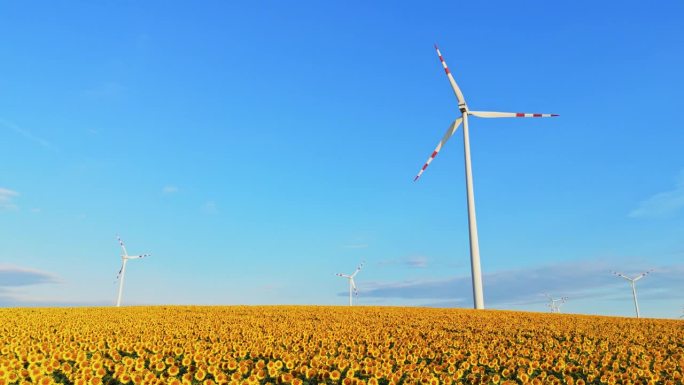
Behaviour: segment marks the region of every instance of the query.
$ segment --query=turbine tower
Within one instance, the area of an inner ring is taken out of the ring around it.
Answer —
[[[349,275],[339,273],[335,274],[340,277],[342,277],[348,279],[349,283],[349,306],[352,306],[352,290],[354,294],[358,296],[358,291],[355,284],[354,279],[354,278],[362,268],[364,263],[362,262],[353,273]]]
[[[485,118],[533,118],[554,117],[559,115],[554,114],[520,113],[475,111],[470,111],[463,96],[436,44],[435,48],[458,102],[458,106],[461,116],[452,123],[435,149],[417,175],[414,180],[418,180],[427,167],[431,163],[448,140],[456,131],[461,123],[463,123],[466,186],[469,229],[470,252],[474,305],[475,309],[484,309],[482,274],[481,273],[479,248],[472,177],[468,124],[469,116]]]
[[[629,281],[631,286],[633,297],[636,315],[637,318],[640,318],[640,313],[637,299],[636,288],[635,283],[653,271],[654,270],[650,270],[636,276],[633,278],[628,277],[621,273],[613,272],[614,275],[621,277]]]
[[[145,254],[133,256],[128,255],[125,245],[121,239],[117,234],[117,238],[119,242],[122,252],[121,259],[122,257],[122,265],[120,270],[117,275],[117,279],[119,279],[119,285],[117,301],[116,306],[120,307],[121,303],[123,287],[125,275],[127,261],[133,259],[139,259],[144,258],[150,256],[150,254]]]
[[[563,304],[567,301],[568,297],[555,298],[555,299],[548,294],[545,294],[548,299],[549,299],[549,303],[546,305],[551,308],[551,312],[554,313],[560,313],[560,308],[562,304]]]

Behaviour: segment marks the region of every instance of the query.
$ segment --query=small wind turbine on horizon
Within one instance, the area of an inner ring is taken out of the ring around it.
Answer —
[[[128,255],[125,245],[121,239],[117,234],[117,238],[119,242],[122,252],[121,259],[122,257],[122,265],[120,270],[117,275],[117,279],[119,279],[119,285],[117,301],[116,306],[120,307],[121,303],[123,287],[125,275],[127,261],[133,259],[139,259],[147,257],[152,254],[144,254],[133,256]]]
[[[560,309],[561,305],[565,303],[567,301],[568,297],[554,298],[548,294],[545,294],[548,299],[549,299],[549,303],[546,305],[551,308],[551,312],[554,313],[560,313]]]
[[[484,309],[482,276],[480,262],[479,245],[476,220],[474,196],[472,177],[470,148],[469,141],[468,120],[469,116],[485,118],[542,118],[559,116],[555,114],[523,113],[501,112],[473,111],[469,110],[463,95],[440,52],[439,48],[435,45],[436,50],[449,81],[458,101],[458,105],[461,115],[451,124],[433,152],[418,173],[413,181],[417,181],[445,144],[463,122],[463,128],[466,184],[469,230],[471,268],[474,304],[475,309]]]
[[[636,288],[635,283],[653,271],[654,270],[650,270],[631,278],[621,273],[615,272],[611,272],[617,276],[623,278],[629,281],[631,286],[633,297],[634,304],[637,318],[640,318],[640,313],[637,299]]]
[[[354,278],[359,272],[362,268],[364,263],[362,262],[353,273],[349,275],[339,273],[335,274],[340,277],[342,277],[348,279],[349,283],[349,306],[352,306],[352,292],[353,290],[354,295],[358,296],[358,292],[357,288],[355,284]]]

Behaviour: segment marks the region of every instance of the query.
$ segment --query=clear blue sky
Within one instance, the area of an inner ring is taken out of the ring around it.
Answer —
[[[610,269],[632,274],[653,268],[656,272],[639,282],[640,305],[645,316],[678,317],[684,306],[684,96],[684,5],[681,1],[645,2],[434,2],[430,5],[370,2],[127,2],[44,2],[0,2],[0,306],[110,305],[114,302],[120,258],[115,236],[119,232],[132,253],[151,252],[152,258],[129,263],[123,302],[132,304],[346,304],[346,283],[332,274],[351,271],[364,259],[367,264],[358,276],[359,304],[472,307],[461,131],[415,184],[414,176],[458,112],[456,102],[432,45],[438,43],[472,109],[556,113],[560,119],[471,119],[471,142],[486,302],[489,308],[545,311],[543,292],[570,297],[564,312],[633,315],[629,284],[609,275]]]

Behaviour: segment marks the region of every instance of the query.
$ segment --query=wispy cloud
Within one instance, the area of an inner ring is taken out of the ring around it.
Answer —
[[[18,192],[8,189],[0,187],[0,210],[15,210],[19,208],[13,201],[14,197],[20,196]]]
[[[47,283],[58,283],[59,281],[57,277],[52,274],[35,269],[21,267],[9,265],[0,265],[0,287],[12,287],[23,286]]]
[[[369,245],[365,243],[359,243],[357,244],[348,244],[343,246],[344,248],[353,249],[359,249],[368,248]]]
[[[48,141],[34,134],[29,130],[21,127],[14,123],[0,118],[0,125],[11,130],[20,135],[26,139],[45,148],[54,149],[53,145]]]
[[[675,215],[684,208],[684,171],[682,171],[677,179],[676,185],[672,190],[658,193],[641,202],[638,207],[630,212],[628,216],[635,218],[667,218]]]
[[[217,204],[213,201],[208,201],[204,203],[204,204],[201,208],[202,211],[207,214],[214,214],[218,213],[218,209]]]
[[[410,257],[393,259],[388,259],[377,262],[381,266],[388,266],[397,265],[404,266],[412,268],[426,268],[428,265],[428,258],[424,256],[414,256]]]
[[[179,191],[178,187],[171,185],[167,185],[162,188],[162,193],[165,194],[171,194],[175,193]]]
[[[121,96],[125,92],[127,88],[121,84],[117,82],[111,81],[106,81],[108,82],[103,82],[83,91],[84,95],[90,98],[97,99],[106,99],[115,98]]]
[[[543,302],[542,293],[546,292],[555,295],[566,295],[574,298],[603,297],[612,295],[624,285],[609,272],[614,266],[604,262],[583,261],[541,266],[524,269],[508,270],[485,274],[483,278],[485,289],[485,300],[493,305],[508,304],[517,304]],[[363,296],[371,298],[390,298],[429,301],[436,303],[447,301],[452,304],[465,305],[471,303],[471,277],[467,275],[438,280],[420,280],[393,282],[379,282],[363,284]],[[664,266],[656,269],[651,280],[640,281],[644,295],[657,290],[661,298],[677,298],[684,289],[684,280],[680,279],[684,271],[684,264],[680,265]]]

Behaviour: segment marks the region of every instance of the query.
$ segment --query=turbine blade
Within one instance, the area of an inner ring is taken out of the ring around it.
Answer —
[[[152,255],[150,254],[142,254],[144,255],[132,256],[128,256],[127,259],[139,259],[144,258]]]
[[[360,270],[361,270],[365,262],[362,262],[357,268],[353,274],[352,273],[351,278],[355,277]]]
[[[355,293],[353,294],[358,296],[358,291],[354,281],[352,277],[350,280],[350,282],[354,292]]]
[[[635,281],[639,280],[652,272],[654,270],[650,270],[648,271],[643,273],[634,278],[634,282]]]
[[[474,116],[484,118],[533,118],[556,117],[560,115],[554,114],[526,113],[501,112],[479,111],[468,111],[468,114]]]
[[[442,148],[445,144],[450,138],[456,132],[462,121],[462,118],[458,118],[450,125],[440,142],[438,144],[433,152],[419,172],[414,179],[414,182],[418,180],[422,174],[438,154]]]
[[[628,277],[621,273],[616,272],[612,272],[613,274],[617,276],[625,279],[629,281],[632,281],[632,279]]]
[[[123,256],[128,256],[124,243],[118,234],[117,233],[117,238],[121,248],[123,252]]]
[[[455,81],[437,45],[435,44],[435,48],[447,76],[454,92],[458,100],[459,108],[467,106],[466,105],[463,94]]]
[[[117,274],[116,280],[117,278],[117,281],[120,277],[123,270],[123,263],[118,273]]]
[[[352,277],[350,276],[345,274],[337,273],[334,275],[341,277],[349,279]]]

